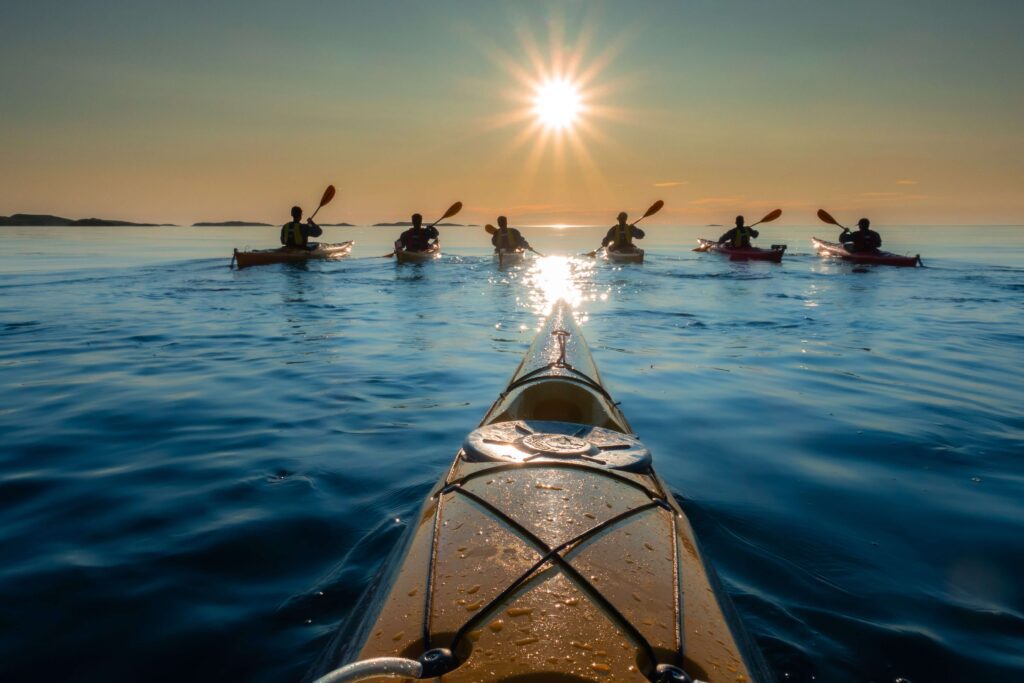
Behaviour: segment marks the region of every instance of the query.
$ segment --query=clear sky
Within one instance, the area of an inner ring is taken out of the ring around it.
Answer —
[[[877,223],[1024,223],[1024,3],[1019,0],[780,0],[715,0],[648,2],[483,2],[477,1],[251,2],[4,0],[0,31],[0,214],[21,212],[179,222],[237,219],[284,221],[291,203],[314,204],[326,183],[335,183],[339,196],[320,215],[327,221],[371,222],[437,214],[457,199],[466,203],[461,220],[481,222],[507,212],[513,224],[611,222],[619,209],[640,212],[657,197],[667,206],[651,223],[727,223],[738,211],[752,216],[780,206],[791,223],[811,223],[819,206],[848,221],[867,214]],[[578,97],[576,115],[566,128],[555,130],[537,119],[536,88],[549,79],[569,83],[568,98]]]

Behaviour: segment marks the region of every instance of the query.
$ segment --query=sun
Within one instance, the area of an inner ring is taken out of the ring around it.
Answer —
[[[567,79],[556,78],[543,81],[535,86],[533,105],[533,112],[538,122],[548,129],[557,130],[564,130],[573,126],[581,111],[581,95],[578,87]]]

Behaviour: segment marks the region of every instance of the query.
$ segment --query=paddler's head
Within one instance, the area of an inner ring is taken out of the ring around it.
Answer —
[[[301,207],[297,206],[293,206],[291,209],[291,214],[293,221],[299,222],[301,219],[303,211]]]
[[[498,216],[497,221],[499,228],[503,230],[507,230],[508,225],[507,216]]]
[[[861,218],[858,222],[858,228],[863,231],[869,230],[870,225],[870,221],[866,218]]]
[[[628,218],[628,216],[626,212],[620,212],[617,217],[620,226],[621,225],[625,225]]]
[[[743,215],[738,215],[735,219],[735,224],[737,228],[742,227],[743,227],[745,223],[745,219]]]
[[[411,216],[412,225],[414,229],[420,229],[422,225],[422,215],[417,213],[416,213]]]

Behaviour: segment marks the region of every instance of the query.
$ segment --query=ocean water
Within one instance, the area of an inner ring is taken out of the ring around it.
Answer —
[[[0,681],[301,680],[372,578],[468,432],[504,386],[551,303],[560,296],[573,302],[604,378],[694,523],[708,556],[780,681],[1024,681],[1024,228],[900,227],[882,230],[887,249],[922,254],[925,269],[856,268],[812,255],[809,236],[834,237],[834,229],[772,225],[760,241],[790,245],[783,264],[738,263],[690,251],[694,238],[720,229],[650,227],[647,264],[620,267],[571,256],[596,246],[599,229],[536,228],[523,231],[547,258],[499,272],[478,227],[443,230],[444,258],[425,266],[399,266],[386,258],[395,229],[326,228],[325,241],[357,240],[349,260],[229,270],[231,246],[273,246],[275,228],[0,229]]]

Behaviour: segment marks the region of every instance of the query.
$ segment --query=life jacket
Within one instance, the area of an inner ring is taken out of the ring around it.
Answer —
[[[426,228],[422,228],[418,230],[410,228],[401,235],[401,240],[406,250],[413,251],[424,251],[430,248],[430,238]]]
[[[623,225],[616,224],[613,228],[613,245],[616,249],[620,249],[632,247],[633,241],[632,226],[628,225],[623,226]]]
[[[510,229],[503,230],[499,229],[497,236],[498,238],[496,247],[500,250],[512,251],[520,247],[519,241],[514,232]]]
[[[741,248],[749,244],[752,236],[751,228],[747,226],[736,227],[733,235],[732,244],[733,248]]]
[[[293,220],[283,226],[284,244],[289,247],[305,248],[308,244],[308,240],[307,236],[303,234],[302,228],[302,224]]]

